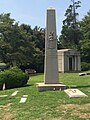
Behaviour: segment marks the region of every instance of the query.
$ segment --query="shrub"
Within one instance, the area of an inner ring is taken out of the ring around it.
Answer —
[[[29,77],[26,73],[22,72],[19,68],[15,67],[11,68],[10,70],[6,70],[2,72],[0,72],[0,84],[1,84],[5,83],[6,87],[6,89],[11,88],[21,87],[27,84]]]
[[[90,63],[82,62],[81,65],[81,70],[83,71],[90,70]]]

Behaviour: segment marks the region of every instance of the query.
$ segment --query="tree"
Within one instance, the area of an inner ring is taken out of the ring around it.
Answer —
[[[80,42],[79,51],[80,49],[81,53],[82,62],[85,62],[90,63],[90,10],[85,17],[84,17],[80,23],[80,27],[83,34],[83,37],[81,41]]]
[[[39,27],[36,26],[33,30],[30,25],[23,24],[19,25],[15,20],[10,18],[10,14],[9,13],[7,14],[1,14],[0,17],[0,61],[3,62],[7,63],[8,65],[22,67],[22,68],[26,68],[28,67],[33,68],[40,72],[43,71],[43,67],[44,61],[43,59],[44,55],[44,45],[45,33],[45,29],[43,29]]]
[[[35,26],[35,28],[33,30],[33,41],[35,42],[35,46],[37,50],[37,52],[35,54],[34,64],[32,65],[34,65],[36,70],[39,72],[43,72],[44,70],[44,60],[45,46],[45,29]]]
[[[33,35],[35,42],[36,47],[40,49],[40,50],[44,52],[45,44],[45,29],[35,26],[35,28],[33,30]]]
[[[74,2],[74,0],[72,0],[72,5],[70,5],[66,11],[65,15],[66,19],[64,21],[63,19],[63,24],[61,34],[59,40],[60,40],[63,47],[66,48],[75,48],[76,49],[78,45],[82,35],[80,29],[79,22],[77,20],[77,16],[80,14],[76,12],[76,8],[77,10],[80,6],[81,1],[80,3],[80,1]]]
[[[15,20],[10,18],[10,14],[1,14],[0,17],[0,60],[10,65],[15,66],[13,65],[18,65],[18,66],[32,63],[32,60],[34,56],[35,48],[34,44],[31,39],[33,39],[27,34],[27,30],[26,32],[21,26],[20,27],[16,21],[15,23]]]
[[[44,58],[43,60],[44,56],[44,45],[45,33],[45,29],[43,29],[39,27],[37,27],[36,25],[34,29],[30,29],[32,28],[28,25],[23,24],[19,27],[22,28],[25,32],[26,30],[26,34],[30,37],[30,41],[34,44],[35,49],[36,50],[31,52],[33,52],[33,56],[31,57],[32,59],[32,63],[29,64],[21,67],[25,68],[30,68],[34,69],[38,72],[43,72],[44,62]]]
[[[11,34],[12,28],[14,23],[14,19],[10,19],[10,14],[9,13],[7,14],[1,14],[0,17],[0,61],[2,61],[6,63],[9,61],[9,57],[8,54],[9,56],[8,52],[9,53],[11,49],[10,41],[10,37],[9,34]]]

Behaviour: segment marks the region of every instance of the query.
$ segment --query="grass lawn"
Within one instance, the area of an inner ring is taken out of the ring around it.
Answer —
[[[41,82],[43,82],[43,74],[38,74],[30,77],[30,79],[28,82],[28,86],[26,87],[11,89],[3,91],[0,91],[0,95],[8,95],[8,96],[4,98],[0,98],[0,120],[90,120],[90,75],[86,76],[79,76],[78,73],[66,73],[64,74],[60,73],[60,81],[64,83],[66,85],[76,85],[78,89],[85,93],[89,97],[81,98],[69,98],[65,92],[63,91],[54,91],[38,92],[37,88],[36,87],[36,83]],[[20,99],[22,95],[28,95],[28,97],[26,103],[19,103]],[[20,91],[18,93],[15,97],[11,97],[10,95],[16,90]]]

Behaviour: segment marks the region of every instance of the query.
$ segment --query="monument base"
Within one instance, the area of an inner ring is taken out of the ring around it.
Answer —
[[[55,90],[64,90],[68,88],[66,85],[62,84],[49,84],[41,83],[37,83],[38,91],[42,92],[42,91]]]

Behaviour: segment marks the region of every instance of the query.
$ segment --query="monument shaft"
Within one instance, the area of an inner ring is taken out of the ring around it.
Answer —
[[[46,25],[45,41],[45,60],[44,75],[44,83],[47,84],[57,84],[59,83],[58,70],[58,65],[57,50],[57,42],[56,27],[56,18],[55,9],[51,7],[47,9],[47,12]]]

